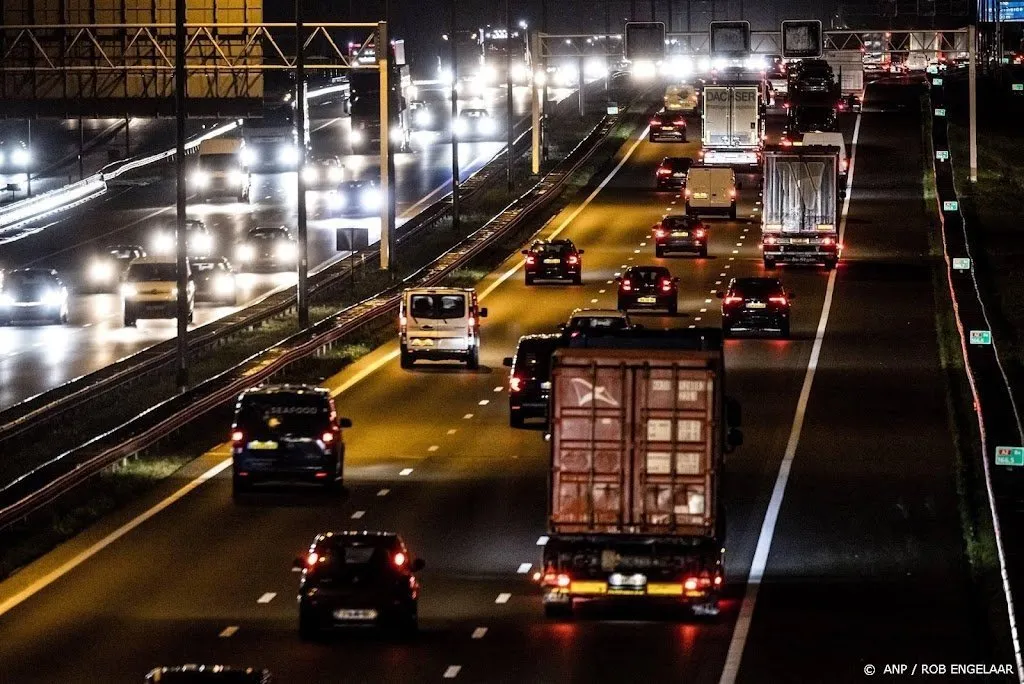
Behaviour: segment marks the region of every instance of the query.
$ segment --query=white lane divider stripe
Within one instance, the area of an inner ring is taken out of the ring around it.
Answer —
[[[495,604],[505,604],[509,601],[511,597],[511,593],[507,593],[503,592],[504,593],[499,593],[495,600]]]
[[[427,448],[428,452],[435,452],[439,450],[439,445],[431,445],[428,449]]]
[[[354,512],[353,512],[351,516],[351,519],[359,519],[363,518],[366,512],[365,510],[358,510]]]
[[[377,492],[377,496],[380,497],[386,496],[390,493],[390,489],[384,488]]]
[[[228,626],[218,634],[220,638],[229,638],[236,634],[239,630],[239,626]]]
[[[403,468],[399,473],[400,476],[407,476],[411,474],[415,470],[412,468]]]
[[[488,631],[488,627],[478,627],[472,632],[471,639],[482,639],[486,635]]]
[[[485,399],[478,401],[478,405],[483,406],[487,406],[490,402],[490,400],[486,399]]]
[[[468,413],[463,416],[464,421],[465,420],[473,419],[474,415],[473,413]]]
[[[461,666],[457,665],[451,665],[444,671],[443,678],[446,679],[452,679],[456,678],[461,670]]]
[[[546,535],[541,535],[538,539],[536,543],[537,546],[544,546],[548,543],[549,539],[550,538]]]
[[[527,574],[533,568],[532,563],[525,562],[520,564],[517,570],[517,574]]]
[[[737,678],[757,599],[770,551],[775,529],[802,429],[834,294],[837,271],[831,270],[829,276],[823,306],[788,441],[762,525],[747,581],[746,589],[727,654],[719,684],[734,684]],[[862,117],[858,113],[852,139],[846,196],[842,210],[839,231],[839,242],[843,242],[853,184],[856,150]]]
[[[277,594],[273,592],[266,592],[260,596],[257,600],[257,604],[268,604],[275,598]]]

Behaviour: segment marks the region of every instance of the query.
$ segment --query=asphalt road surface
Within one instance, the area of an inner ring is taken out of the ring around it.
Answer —
[[[473,682],[728,682],[733,665],[741,682],[863,682],[865,665],[889,662],[974,662],[968,578],[960,537],[928,271],[927,221],[920,195],[920,136],[916,90],[872,86],[867,97],[882,110],[862,115],[844,260],[838,269],[813,384],[804,402],[800,400],[830,277],[821,269],[782,268],[780,277],[796,294],[792,340],[730,339],[726,349],[729,391],[743,403],[745,445],[728,457],[723,488],[727,512],[727,600],[719,618],[696,618],[628,609],[586,609],[572,622],[546,621],[527,573],[540,558],[538,539],[545,531],[547,446],[539,432],[508,428],[506,373],[501,364],[520,334],[552,330],[576,306],[614,306],[613,276],[628,264],[656,262],[648,229],[671,205],[672,194],[652,192],[654,167],[664,154],[695,153],[696,145],[638,144],[605,188],[566,226],[572,207],[548,225],[586,248],[583,286],[525,286],[516,254],[478,285],[491,316],[484,321],[481,370],[444,365],[399,369],[396,342],[381,347],[331,380],[341,413],[355,422],[348,432],[347,500],[331,500],[294,491],[265,492],[236,505],[224,472],[227,445],[215,447],[145,502],[106,520],[0,585],[0,682],[137,681],[151,666],[196,661],[268,666],[284,682],[468,681]],[[370,633],[342,634],[322,645],[298,641],[293,560],[319,531],[350,528],[396,529],[429,565],[422,574],[421,635],[409,644]],[[709,259],[662,259],[681,278],[680,317],[639,316],[646,325],[718,325],[718,301],[709,293],[735,276],[760,274],[756,183],[746,182],[737,222],[713,221]],[[756,548],[765,563],[756,606],[738,621]],[[186,485],[190,491],[145,520],[134,517]],[[771,503],[785,455],[789,475],[781,502]],[[767,510],[778,518],[768,547],[762,530]],[[794,448],[787,450],[799,406],[803,423]]]

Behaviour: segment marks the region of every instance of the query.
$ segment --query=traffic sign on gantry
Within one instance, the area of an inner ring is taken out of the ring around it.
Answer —
[[[712,21],[710,25],[709,52],[711,56],[746,56],[750,53],[751,39],[749,21]]]
[[[625,58],[631,61],[643,60],[658,61],[664,59],[666,50],[665,36],[666,32],[666,26],[664,22],[627,22],[625,26]]]
[[[787,20],[782,22],[782,45],[783,57],[796,59],[809,58],[818,58],[822,57],[823,42],[822,25],[820,20]]]

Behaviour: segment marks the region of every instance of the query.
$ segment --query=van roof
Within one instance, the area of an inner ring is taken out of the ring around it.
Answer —
[[[162,264],[176,265],[176,258],[169,256],[145,256],[141,257],[138,257],[132,260],[131,265]]]
[[[412,288],[407,288],[403,290],[403,295],[408,294],[472,294],[476,291],[472,288],[436,287],[414,287]]]

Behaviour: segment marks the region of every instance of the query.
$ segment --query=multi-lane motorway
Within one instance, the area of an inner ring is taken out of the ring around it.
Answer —
[[[868,664],[975,662],[980,651],[957,515],[943,383],[935,342],[927,218],[921,196],[921,152],[917,92],[906,86],[871,85],[863,118],[843,125],[857,141],[843,263],[833,275],[817,269],[781,269],[781,278],[796,294],[792,340],[731,340],[725,346],[730,390],[743,404],[745,444],[726,459],[728,592],[721,617],[700,619],[642,612],[586,610],[573,622],[546,621],[528,575],[545,528],[547,446],[539,432],[509,429],[502,357],[511,354],[519,334],[553,329],[575,306],[614,306],[613,276],[629,264],[655,262],[649,228],[666,210],[675,211],[672,194],[651,191],[654,165],[666,154],[695,154],[696,147],[630,141],[603,190],[569,208],[547,225],[586,249],[583,286],[524,287],[516,255],[478,285],[488,309],[480,372],[442,366],[399,370],[396,342],[378,349],[330,380],[341,412],[355,422],[347,434],[349,499],[336,501],[272,492],[237,505],[231,498],[226,445],[213,448],[146,502],[108,519],[0,585],[0,682],[137,681],[151,666],[192,661],[265,665],[285,682],[469,681],[474,682],[662,681],[733,682],[776,682],[862,682]],[[292,562],[317,531],[350,528],[397,529],[425,561],[419,637],[408,644],[369,633],[341,635],[321,645],[298,640]],[[738,222],[714,221],[708,259],[662,259],[681,280],[680,317],[641,317],[647,325],[718,325],[716,290],[732,276],[760,275],[756,183],[744,184]]]

